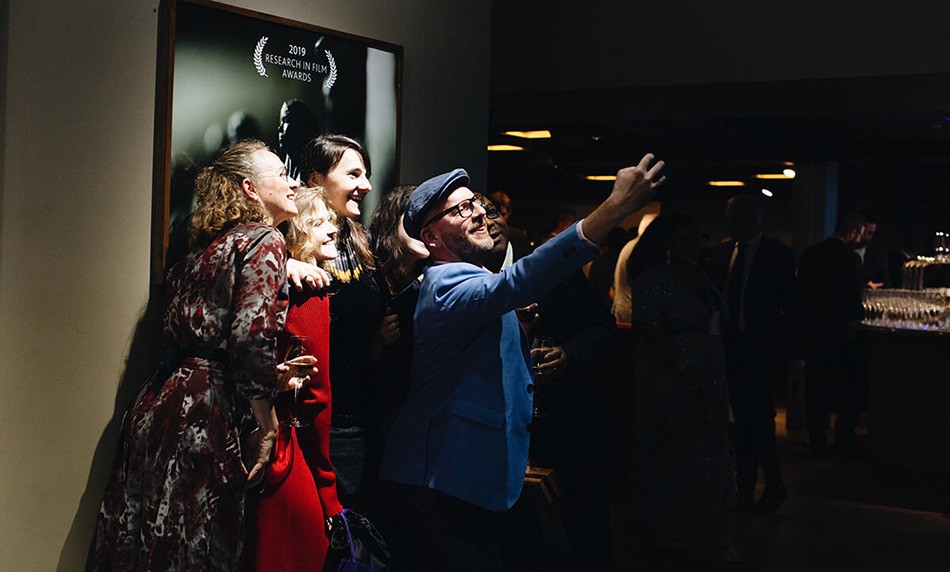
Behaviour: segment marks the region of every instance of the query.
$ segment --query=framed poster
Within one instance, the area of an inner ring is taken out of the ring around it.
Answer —
[[[193,208],[193,180],[224,146],[248,137],[263,139],[284,160],[290,174],[299,174],[298,152],[311,138],[323,133],[343,133],[361,140],[372,155],[372,186],[382,192],[398,182],[402,47],[204,0],[164,0],[161,6],[153,179],[152,281],[161,283],[166,268],[187,253],[187,218]],[[368,201],[383,193],[372,193],[364,204],[364,216],[369,216],[376,204]]]

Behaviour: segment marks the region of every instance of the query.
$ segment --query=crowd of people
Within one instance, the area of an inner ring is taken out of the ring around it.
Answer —
[[[330,570],[351,554],[341,530],[379,527],[389,544],[372,565],[391,570],[605,570],[613,568],[609,506],[621,481],[632,534],[645,546],[723,562],[740,560],[731,540],[735,512],[772,513],[788,498],[776,450],[774,388],[778,374],[799,384],[807,371],[808,426],[813,450],[824,450],[829,413],[836,409],[835,445],[852,448],[860,398],[854,376],[858,352],[849,323],[860,316],[861,288],[878,284],[861,267],[871,256],[862,218],[844,214],[832,238],[806,250],[797,269],[791,249],[763,234],[761,203],[749,196],[736,196],[725,206],[729,239],[709,251],[697,223],[682,214],[647,215],[633,242],[616,241],[618,224],[647,204],[664,181],[663,162],[648,154],[636,165],[620,170],[611,195],[588,216],[561,227],[532,251],[522,230],[509,226],[510,198],[475,193],[463,168],[388,191],[365,229],[360,223],[362,200],[372,190],[370,154],[360,142],[346,135],[322,134],[303,145],[289,174],[287,164],[258,140],[242,141],[226,150],[195,179],[196,207],[190,218],[190,253],[168,271],[164,361],[130,405],[99,515],[89,565],[96,570]],[[557,519],[548,498],[524,486],[533,466],[551,469],[557,478]],[[581,269],[600,255],[602,267],[590,281]],[[627,425],[618,440],[618,405]],[[617,386],[632,389],[617,403]],[[761,467],[765,485],[754,498]]]
[[[596,448],[558,446],[561,438],[600,439],[596,425],[576,432],[568,420],[573,413],[596,419],[596,395],[582,398],[584,372],[597,366],[600,342],[609,337],[612,321],[597,300],[586,295],[581,267],[597,255],[597,246],[620,221],[646,204],[663,181],[662,162],[647,154],[638,165],[621,170],[611,196],[587,218],[572,224],[531,253],[514,254],[501,206],[471,190],[467,173],[461,168],[388,193],[373,216],[369,233],[359,222],[363,197],[370,192],[370,155],[359,142],[343,134],[318,136],[303,146],[289,174],[288,165],[260,141],[243,141],[226,149],[195,180],[196,207],[190,218],[190,253],[168,271],[164,326],[166,350],[161,368],[144,384],[129,407],[98,519],[90,563],[91,569],[332,570],[348,550],[337,542],[340,530],[378,525],[391,540],[392,556],[373,564],[398,570],[571,569],[577,557],[542,507],[523,491],[531,454],[563,472],[566,533],[599,559],[609,552],[608,529],[583,527],[592,510],[604,524],[606,508],[596,485]],[[576,305],[585,300],[601,315]]]
[[[648,547],[680,550],[728,561],[742,559],[731,544],[735,513],[766,514],[776,511],[788,498],[776,447],[775,399],[781,386],[804,392],[810,451],[817,456],[827,453],[831,413],[835,411],[834,444],[837,451],[848,456],[858,452],[855,431],[863,401],[860,370],[863,360],[860,331],[853,326],[862,318],[861,291],[890,283],[872,261],[868,225],[859,214],[841,213],[832,236],[804,250],[798,265],[790,248],[764,234],[762,204],[750,195],[737,195],[726,203],[725,215],[729,238],[708,250],[700,229],[688,216],[664,213],[640,226],[637,237],[621,249],[615,274],[613,311],[620,332],[632,323],[634,355],[634,406],[629,496],[631,533]]]

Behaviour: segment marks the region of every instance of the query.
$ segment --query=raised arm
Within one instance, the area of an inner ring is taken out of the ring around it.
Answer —
[[[581,228],[585,237],[592,242],[600,242],[606,238],[607,234],[623,220],[647,204],[656,194],[656,188],[665,181],[666,177],[660,173],[665,163],[661,160],[652,165],[655,156],[649,152],[641,160],[638,165],[624,168],[619,171],[612,191],[608,198],[583,220]]]

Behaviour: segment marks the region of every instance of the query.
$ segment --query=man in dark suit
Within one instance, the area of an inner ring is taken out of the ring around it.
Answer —
[[[789,495],[784,486],[776,448],[774,396],[777,379],[787,371],[800,380],[802,365],[799,341],[799,316],[796,302],[794,257],[789,247],[762,234],[763,209],[760,202],[748,195],[739,195],[727,201],[726,216],[730,237],[714,250],[711,260],[714,283],[721,288],[728,305],[729,315],[724,334],[731,405],[735,422],[737,477],[737,511],[773,512]],[[753,495],[760,465],[764,473],[764,493],[755,503]]]
[[[606,409],[599,381],[604,381],[604,366],[609,355],[615,326],[612,316],[600,301],[581,270],[577,270],[527,308],[528,319],[522,323],[535,341],[546,340],[531,351],[536,373],[536,386],[529,456],[538,466],[552,469],[561,487],[559,506],[564,529],[576,554],[577,562],[592,570],[613,570],[609,504],[609,469],[610,439]],[[489,232],[496,244],[485,267],[494,272],[503,271],[521,258],[508,240],[508,228],[503,217],[492,218],[489,205]],[[543,536],[551,546],[557,546],[558,537],[549,533]],[[558,554],[546,546],[541,546],[542,554]],[[542,523],[537,528],[542,531],[552,523]],[[522,538],[530,534],[528,527],[523,527]]]
[[[854,322],[863,318],[862,297],[864,283],[860,257],[853,249],[862,235],[865,223],[861,215],[846,213],[839,216],[833,236],[804,250],[800,263],[799,274],[803,303],[804,346],[806,365],[806,410],[809,433],[809,443],[814,453],[822,453],[827,446],[826,433],[832,406],[836,405],[835,445],[845,451],[853,451],[855,444],[855,427],[858,417],[859,401]]]
[[[854,249],[860,256],[862,263],[863,276],[865,285],[870,288],[894,288],[894,279],[890,272],[886,251],[873,240],[878,229],[880,217],[876,215],[870,215],[866,220],[864,230],[857,242]]]

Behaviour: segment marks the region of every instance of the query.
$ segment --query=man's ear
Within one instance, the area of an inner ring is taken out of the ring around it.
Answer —
[[[437,247],[439,242],[437,236],[429,226],[423,227],[420,232],[420,238],[427,248]]]
[[[242,189],[246,196],[255,202],[259,200],[259,196],[253,183],[250,179],[244,178],[242,181]]]

